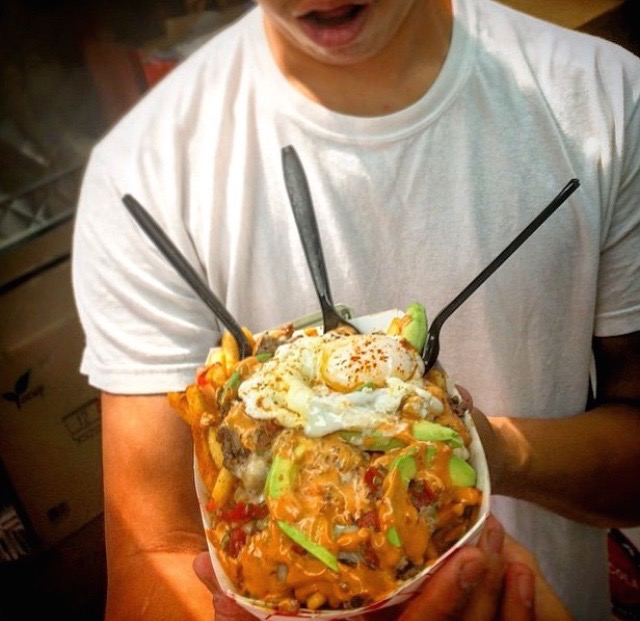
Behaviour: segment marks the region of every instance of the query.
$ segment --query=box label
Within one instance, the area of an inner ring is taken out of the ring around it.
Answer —
[[[44,385],[40,384],[36,386],[30,386],[30,371],[27,371],[17,379],[12,390],[3,393],[2,395],[4,400],[15,404],[16,408],[20,410],[22,405],[30,401],[35,398],[42,398],[44,395]]]
[[[96,435],[100,434],[101,430],[100,403],[99,399],[94,399],[63,417],[63,422],[65,427],[74,441],[78,443],[84,442]]]

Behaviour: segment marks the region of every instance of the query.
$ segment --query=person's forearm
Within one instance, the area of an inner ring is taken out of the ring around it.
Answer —
[[[558,419],[520,419],[497,417],[490,420],[494,433],[489,433],[488,457],[492,474],[494,493],[511,496],[536,503],[571,519],[603,527],[640,525],[640,408],[620,404],[603,405],[592,411],[571,417]]]
[[[198,579],[192,567],[194,557],[207,547],[193,480],[193,450],[190,430],[169,405],[164,395],[135,397],[104,394],[102,400],[103,459],[105,495],[105,543],[107,559],[107,621],[123,621],[151,619],[155,621],[210,621],[213,613],[211,595]]]
[[[190,552],[180,553],[159,552],[151,554],[142,555],[130,560],[126,567],[120,567],[118,571],[110,572],[106,608],[105,621],[151,620],[156,621],[211,621],[213,617],[213,605],[211,595],[193,572],[192,565],[195,554]]]

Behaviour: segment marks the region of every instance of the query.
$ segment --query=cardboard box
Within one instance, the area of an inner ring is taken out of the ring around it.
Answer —
[[[37,538],[44,548],[53,545],[102,513],[101,423],[97,391],[89,386],[78,370],[84,339],[76,312],[71,288],[70,261],[68,255],[50,257],[41,267],[11,282],[3,283],[0,298],[0,315],[2,322],[0,333],[0,458]]]

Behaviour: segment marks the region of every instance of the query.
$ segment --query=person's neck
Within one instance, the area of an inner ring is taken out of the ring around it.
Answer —
[[[344,65],[327,64],[312,58],[292,46],[282,42],[281,37],[274,37],[270,30],[276,27],[267,21],[266,26],[272,52],[276,62],[288,81],[306,97],[336,112],[356,116],[379,116],[399,111],[413,104],[425,94],[437,77],[445,61],[449,48],[453,26],[451,0],[428,0],[415,4],[415,8],[407,17],[394,38],[381,53],[360,63]]]

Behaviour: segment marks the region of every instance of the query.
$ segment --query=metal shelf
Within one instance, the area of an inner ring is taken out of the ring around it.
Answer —
[[[40,179],[19,191],[0,198],[0,255],[57,227],[73,218],[84,162],[69,167]]]

